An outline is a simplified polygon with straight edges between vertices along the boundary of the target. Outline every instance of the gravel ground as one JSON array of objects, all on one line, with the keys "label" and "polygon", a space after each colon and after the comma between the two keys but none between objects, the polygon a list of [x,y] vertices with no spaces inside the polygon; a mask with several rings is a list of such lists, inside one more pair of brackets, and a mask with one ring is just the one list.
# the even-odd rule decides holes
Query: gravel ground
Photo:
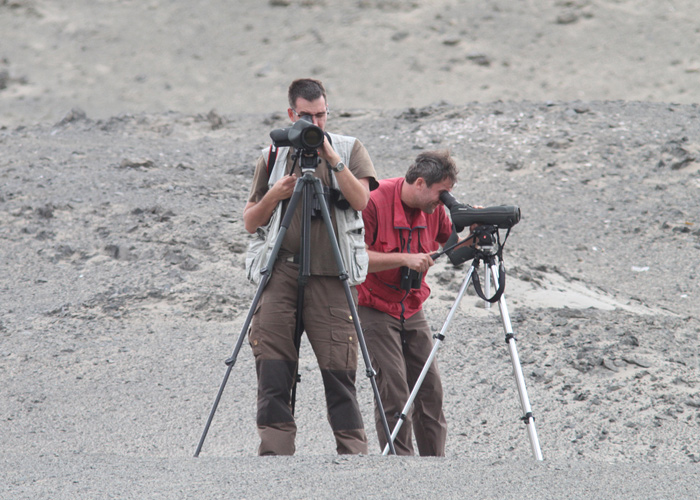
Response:
[{"label": "gravel ground", "polygon": [[[695,499],[699,497],[700,249],[700,37],[700,3],[694,0],[363,1],[317,0],[98,1],[0,0],[0,381],[0,498],[380,498]],[[287,126],[286,91],[291,79],[311,75],[324,81],[329,92],[330,131],[358,136],[369,150],[381,178],[402,175],[415,155],[424,149],[449,148],[462,170],[455,197],[474,205],[516,204],[524,216],[509,236],[504,255],[507,274],[506,299],[544,459],[533,460],[497,307],[486,308],[469,287],[438,351],[449,431],[446,458],[381,457],[374,430],[372,390],[360,365],[358,393],[371,444],[369,457],[337,457],[328,427],[319,372],[307,341],[302,343],[296,456],[256,458],[254,369],[249,348],[244,343],[199,458],[192,457],[256,289],[242,279],[248,237],[240,221],[256,157],[272,129]],[[439,259],[428,278],[434,291],[425,306],[434,331],[440,331],[468,270]]]}]

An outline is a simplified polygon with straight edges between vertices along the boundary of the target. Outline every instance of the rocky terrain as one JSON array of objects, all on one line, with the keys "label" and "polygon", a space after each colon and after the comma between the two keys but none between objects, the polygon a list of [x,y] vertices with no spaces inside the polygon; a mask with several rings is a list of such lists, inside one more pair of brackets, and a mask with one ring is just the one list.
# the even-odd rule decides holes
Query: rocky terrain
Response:
[{"label": "rocky terrain", "polygon": [[[2,133],[3,318],[3,448],[20,457],[90,455],[170,459],[191,457],[200,434],[255,289],[244,281],[244,253],[248,241],[240,217],[254,160],[269,130],[286,124],[280,114],[236,116],[166,114],[126,115],[95,121],[75,111],[58,124],[15,128]],[[696,106],[625,103],[525,103],[438,106],[391,111],[344,110],[333,122],[334,129],[363,136],[381,175],[400,175],[416,152],[426,148],[450,148],[460,164],[460,181],[454,192],[461,201],[484,205],[517,203],[524,215],[507,240],[504,258],[507,268],[506,296],[545,459],[559,464],[574,461],[641,464],[695,464],[698,460],[698,259],[698,127]],[[494,463],[532,460],[497,307],[487,309],[473,294],[464,298],[439,352],[449,424],[448,459]],[[255,451],[254,412],[255,378],[250,353],[245,345],[203,448],[203,456],[253,457]],[[299,404],[298,456],[332,456],[334,451],[324,414],[323,397],[314,357],[304,343]],[[435,329],[440,330],[467,271],[439,261],[431,273],[435,291],[425,307]],[[371,422],[372,394],[367,378],[359,377],[366,422]]]}]

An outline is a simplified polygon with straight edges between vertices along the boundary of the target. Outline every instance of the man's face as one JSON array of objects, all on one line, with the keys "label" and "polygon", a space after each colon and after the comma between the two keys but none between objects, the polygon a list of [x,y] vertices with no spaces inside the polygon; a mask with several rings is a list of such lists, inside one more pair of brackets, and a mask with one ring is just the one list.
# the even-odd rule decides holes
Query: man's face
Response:
[{"label": "man's face", "polygon": [[288,108],[288,114],[292,122],[298,121],[302,116],[311,120],[313,124],[325,131],[325,126],[328,115],[327,105],[325,99],[321,97],[313,101],[308,101],[302,97],[296,99],[295,108]]},{"label": "man's face", "polygon": [[447,178],[428,187],[424,179],[419,177],[414,184],[415,184],[417,189],[416,194],[416,198],[418,203],[418,207],[425,213],[430,214],[434,212],[437,207],[441,204],[440,195],[445,191],[451,191],[453,184],[452,180]]}]

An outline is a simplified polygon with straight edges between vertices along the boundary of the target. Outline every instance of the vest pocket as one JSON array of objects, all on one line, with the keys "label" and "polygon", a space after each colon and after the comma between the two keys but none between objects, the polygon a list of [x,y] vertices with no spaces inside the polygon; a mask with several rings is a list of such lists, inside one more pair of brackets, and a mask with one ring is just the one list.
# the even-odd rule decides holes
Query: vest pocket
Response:
[{"label": "vest pocket", "polygon": [[349,284],[353,286],[363,282],[367,275],[369,260],[365,245],[364,236],[364,223],[362,219],[361,213],[351,210],[336,210],[336,218],[338,222],[338,231],[344,230],[344,237],[339,238],[339,244],[340,252],[344,259],[344,263],[347,268],[349,279]]}]

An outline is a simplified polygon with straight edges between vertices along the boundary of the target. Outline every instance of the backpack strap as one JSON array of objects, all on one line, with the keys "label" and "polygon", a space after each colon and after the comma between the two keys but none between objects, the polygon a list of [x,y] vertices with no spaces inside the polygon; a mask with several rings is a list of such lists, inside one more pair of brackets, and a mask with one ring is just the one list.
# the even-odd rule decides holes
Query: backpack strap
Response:
[{"label": "backpack strap", "polygon": [[270,149],[268,157],[267,166],[268,180],[270,176],[275,164],[277,155],[277,148],[274,147],[274,145],[270,145]]}]

